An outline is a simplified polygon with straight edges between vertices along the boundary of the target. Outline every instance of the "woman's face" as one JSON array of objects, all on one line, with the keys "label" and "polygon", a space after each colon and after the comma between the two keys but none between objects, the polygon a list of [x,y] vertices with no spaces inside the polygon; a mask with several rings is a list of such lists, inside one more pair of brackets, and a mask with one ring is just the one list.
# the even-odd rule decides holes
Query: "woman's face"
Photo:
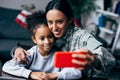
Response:
[{"label": "woman's face", "polygon": [[66,16],[60,11],[55,9],[51,9],[53,10],[48,11],[46,15],[46,16],[48,23],[49,28],[56,38],[58,38],[62,37],[65,33],[67,29],[67,28],[69,25],[70,24],[70,20],[68,20]]}]

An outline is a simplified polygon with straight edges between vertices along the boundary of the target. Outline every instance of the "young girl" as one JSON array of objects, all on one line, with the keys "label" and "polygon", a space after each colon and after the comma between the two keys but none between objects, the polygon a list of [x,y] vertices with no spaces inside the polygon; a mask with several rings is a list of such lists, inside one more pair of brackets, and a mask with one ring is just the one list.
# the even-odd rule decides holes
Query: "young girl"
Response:
[{"label": "young girl", "polygon": [[28,63],[17,62],[13,59],[5,63],[2,69],[4,72],[17,76],[27,78],[41,80],[56,79],[66,79],[64,80],[71,79],[77,79],[81,78],[81,71],[77,69],[73,68],[65,68],[61,69],[59,68],[55,68],[53,64],[54,60],[54,54],[56,50],[56,48],[54,46],[54,42],[55,40],[53,35],[50,31],[47,24],[44,13],[40,12],[38,12],[31,15],[27,16],[27,20],[26,18],[28,29],[31,33],[32,35],[32,39],[35,44],[38,44],[34,46],[30,49],[26,51],[29,52],[31,56],[27,56],[28,62]]}]

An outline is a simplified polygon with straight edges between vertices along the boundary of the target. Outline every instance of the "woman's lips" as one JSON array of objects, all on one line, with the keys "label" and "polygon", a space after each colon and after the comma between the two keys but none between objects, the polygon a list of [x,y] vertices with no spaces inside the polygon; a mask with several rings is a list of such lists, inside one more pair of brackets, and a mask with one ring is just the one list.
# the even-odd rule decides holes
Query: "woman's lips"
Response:
[{"label": "woman's lips", "polygon": [[55,35],[59,35],[61,33],[59,32],[54,32]]},{"label": "woman's lips", "polygon": [[61,30],[57,31],[54,31],[55,36],[56,35],[60,35],[61,34]]}]

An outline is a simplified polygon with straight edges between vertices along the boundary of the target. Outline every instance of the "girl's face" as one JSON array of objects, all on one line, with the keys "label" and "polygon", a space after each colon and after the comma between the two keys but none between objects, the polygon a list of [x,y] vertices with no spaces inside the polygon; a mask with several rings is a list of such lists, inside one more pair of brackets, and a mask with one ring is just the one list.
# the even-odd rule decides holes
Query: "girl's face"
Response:
[{"label": "girl's face", "polygon": [[66,16],[60,11],[55,9],[51,9],[53,10],[49,10],[46,15],[46,16],[48,23],[49,28],[56,38],[58,38],[62,37],[65,33],[68,27],[71,22],[71,20],[68,20]]},{"label": "girl's face", "polygon": [[41,26],[37,28],[34,32],[35,32],[33,37],[32,38],[34,42],[35,43],[39,46],[39,50],[40,52],[43,56],[47,54],[43,54],[46,53],[48,54],[52,47],[54,43],[54,37],[50,30],[49,30],[48,26],[44,25],[39,25],[37,26]]}]

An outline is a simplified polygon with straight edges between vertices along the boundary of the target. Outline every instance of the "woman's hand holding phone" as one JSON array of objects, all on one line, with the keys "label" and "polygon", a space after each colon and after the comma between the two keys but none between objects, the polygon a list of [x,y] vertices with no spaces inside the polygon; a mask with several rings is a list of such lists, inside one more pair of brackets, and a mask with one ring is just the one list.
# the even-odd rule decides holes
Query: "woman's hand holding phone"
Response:
[{"label": "woman's hand holding phone", "polygon": [[[73,63],[80,66],[78,68],[79,70],[83,70],[87,67],[90,67],[95,61],[95,55],[90,51],[86,49],[82,49],[76,52],[83,52],[87,54],[82,55],[84,54],[73,54],[72,56],[73,60],[72,58],[72,63]],[[76,59],[77,58],[86,60],[84,61],[86,62],[82,62]]]}]

